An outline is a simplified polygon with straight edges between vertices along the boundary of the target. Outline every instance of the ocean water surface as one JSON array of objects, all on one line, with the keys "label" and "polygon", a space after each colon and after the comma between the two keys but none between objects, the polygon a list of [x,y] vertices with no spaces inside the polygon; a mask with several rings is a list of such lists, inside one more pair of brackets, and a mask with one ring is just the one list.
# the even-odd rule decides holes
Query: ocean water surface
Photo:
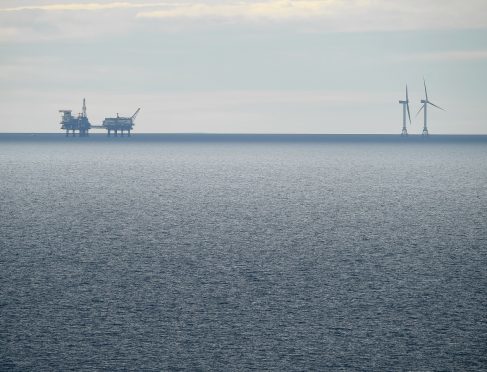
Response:
[{"label": "ocean water surface", "polygon": [[27,371],[116,370],[487,370],[487,137],[437,137],[400,140],[396,137],[210,136],[135,136],[126,138],[1,135],[0,140],[0,370]]}]

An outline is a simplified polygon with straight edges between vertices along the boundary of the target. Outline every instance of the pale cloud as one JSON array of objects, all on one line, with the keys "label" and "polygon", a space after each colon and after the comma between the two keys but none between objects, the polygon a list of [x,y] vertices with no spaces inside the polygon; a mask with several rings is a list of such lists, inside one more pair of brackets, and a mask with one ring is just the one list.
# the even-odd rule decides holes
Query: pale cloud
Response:
[{"label": "pale cloud", "polygon": [[264,21],[268,20],[285,22],[290,21],[315,21],[311,28],[330,31],[410,30],[427,29],[487,28],[487,2],[483,0],[469,0],[469,6],[465,6],[464,1],[456,0],[431,0],[427,2],[420,0],[399,1],[381,0],[262,0],[261,1],[219,2],[198,2],[183,4],[177,7],[165,7],[158,9],[137,12],[137,18],[143,18],[168,20],[175,19],[181,20],[188,19],[192,20],[217,19],[240,21]]},{"label": "pale cloud", "polygon": [[0,12],[16,12],[32,10],[51,11],[93,11],[119,9],[136,9],[152,7],[159,7],[168,5],[173,6],[178,4],[168,2],[148,3],[113,2],[107,3],[63,3],[40,5],[32,5],[4,8],[0,8]]},{"label": "pale cloud", "polygon": [[365,104],[380,104],[387,100],[387,96],[384,94],[380,95],[372,94],[368,91],[297,91],[267,90],[245,91],[231,90],[233,91],[205,91],[186,93],[171,93],[166,96],[164,100],[170,109],[181,110],[186,110],[188,107],[202,109],[226,110],[243,107],[254,106],[291,105],[322,105],[326,104],[331,106],[336,105]]},{"label": "pale cloud", "polygon": [[439,61],[460,61],[465,62],[472,61],[487,61],[487,50],[452,50],[450,51],[442,51],[423,53],[419,53],[394,57],[394,61],[395,60],[399,62],[410,61],[422,61],[426,62],[430,61],[434,62]]},{"label": "pale cloud", "polygon": [[0,27],[0,42],[4,42],[6,41],[13,40],[18,37],[18,36],[20,32],[19,28],[15,27]]},{"label": "pale cloud", "polygon": [[297,1],[282,0],[271,0],[273,1],[253,2],[238,2],[226,4],[194,3],[172,8],[137,13],[137,17],[142,18],[203,18],[207,17],[228,18],[238,18],[257,19],[261,18],[289,20],[289,19],[315,17],[330,13],[340,2],[336,0],[310,1],[306,0]]},{"label": "pale cloud", "polygon": [[[394,1],[386,0],[267,0],[245,1],[220,0],[212,1],[180,1],[168,0],[163,2],[138,2],[134,1],[116,2],[103,1],[99,2],[70,2],[46,3],[6,7],[0,7],[0,13],[15,13],[34,10],[48,12],[91,11],[100,11],[127,10],[132,11],[132,18],[145,19],[178,20],[219,19],[239,21],[251,21],[268,20],[285,22],[289,21],[314,20],[324,29],[335,31],[392,30],[455,28],[487,28],[487,0],[469,0],[467,7],[463,0],[430,0],[426,2],[422,0]],[[16,2],[8,2],[14,6]]]}]

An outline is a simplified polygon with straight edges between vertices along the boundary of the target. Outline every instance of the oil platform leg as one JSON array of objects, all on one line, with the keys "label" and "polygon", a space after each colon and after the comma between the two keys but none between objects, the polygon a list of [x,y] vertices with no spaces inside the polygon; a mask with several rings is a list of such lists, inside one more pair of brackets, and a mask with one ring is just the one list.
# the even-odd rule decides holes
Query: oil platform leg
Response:
[{"label": "oil platform leg", "polygon": [[121,136],[123,137],[124,136],[123,129],[121,129]]},{"label": "oil platform leg", "polygon": [[118,131],[119,130],[115,129],[115,136],[118,136]]},{"label": "oil platform leg", "polygon": [[108,128],[107,136],[110,136],[111,134],[110,128],[109,130]]},{"label": "oil platform leg", "polygon": [[128,129],[127,132],[128,137],[130,137],[131,136],[130,129]]},{"label": "oil platform leg", "polygon": [[69,130],[66,130],[66,137],[70,136],[69,135]]},{"label": "oil platform leg", "polygon": [[73,128],[72,132],[72,136],[75,137],[75,131]]}]

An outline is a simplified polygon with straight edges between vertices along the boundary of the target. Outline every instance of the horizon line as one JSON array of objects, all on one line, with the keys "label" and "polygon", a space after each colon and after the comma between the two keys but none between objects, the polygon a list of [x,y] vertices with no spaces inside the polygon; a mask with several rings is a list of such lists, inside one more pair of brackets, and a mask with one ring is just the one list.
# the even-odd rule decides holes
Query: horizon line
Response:
[{"label": "horizon line", "polygon": [[[261,136],[270,135],[293,136],[305,135],[308,136],[350,136],[348,135],[357,136],[401,136],[401,133],[306,133],[274,132],[234,132],[236,133],[230,132],[132,132],[130,136],[145,135],[244,135]],[[54,135],[65,136],[65,132],[0,132],[0,135]],[[487,133],[430,133],[429,136],[487,136]],[[94,132],[89,134],[92,136],[107,136],[106,133],[98,133]],[[422,133],[408,133],[408,136],[417,136],[422,137]],[[126,134],[122,137],[128,137]]]}]

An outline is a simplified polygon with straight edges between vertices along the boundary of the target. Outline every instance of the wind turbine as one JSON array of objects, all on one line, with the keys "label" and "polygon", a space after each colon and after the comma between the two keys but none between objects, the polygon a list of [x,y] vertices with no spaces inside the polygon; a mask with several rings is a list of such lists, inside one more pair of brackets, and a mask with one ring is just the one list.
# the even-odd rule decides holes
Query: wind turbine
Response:
[{"label": "wind turbine", "polygon": [[403,105],[403,124],[401,136],[407,136],[408,134],[406,126],[406,110],[407,112],[410,125],[411,123],[411,119],[409,107],[408,91],[407,84],[406,87],[406,99],[405,101],[401,100],[398,102]]},{"label": "wind turbine", "polygon": [[424,125],[422,135],[424,136],[428,136],[427,119],[427,110],[428,104],[433,106],[444,111],[447,111],[442,108],[436,105],[428,100],[427,90],[425,81],[423,78],[424,82],[425,94],[425,99],[420,101],[423,105],[422,106],[416,115],[417,116],[422,111],[420,110],[424,110]]}]

